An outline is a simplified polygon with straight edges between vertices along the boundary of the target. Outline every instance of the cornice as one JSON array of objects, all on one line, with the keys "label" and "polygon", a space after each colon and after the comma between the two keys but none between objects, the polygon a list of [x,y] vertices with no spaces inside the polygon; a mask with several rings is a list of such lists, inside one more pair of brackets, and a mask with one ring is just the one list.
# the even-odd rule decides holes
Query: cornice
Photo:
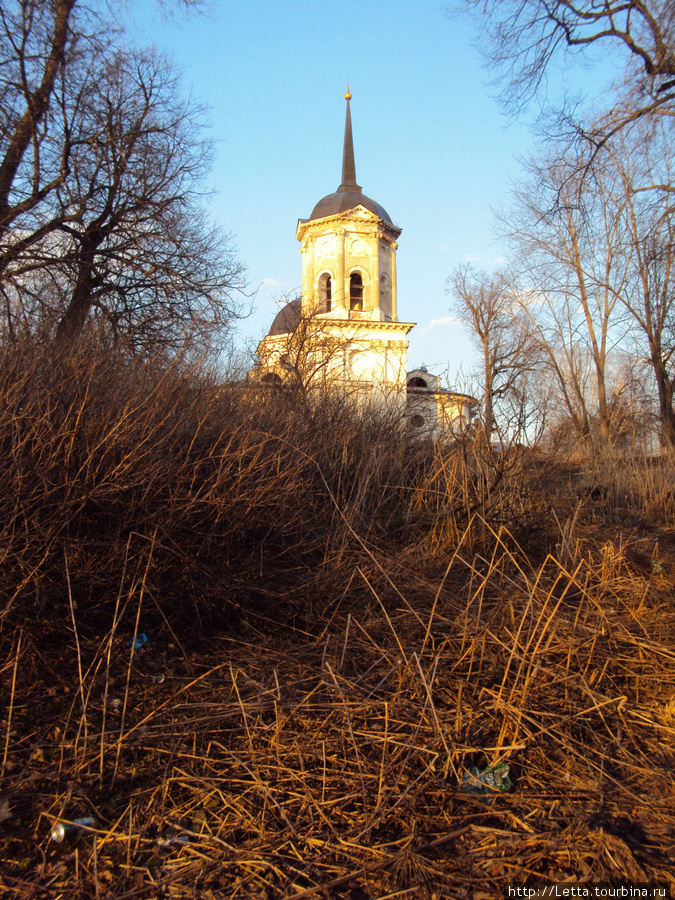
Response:
[{"label": "cornice", "polygon": [[411,329],[415,327],[416,323],[398,322],[390,322],[368,319],[338,319],[332,320],[327,318],[322,320],[343,329],[350,328],[354,328],[385,331],[386,332],[399,332],[406,335]]},{"label": "cornice", "polygon": [[[351,223],[359,223],[381,226],[383,232],[389,234],[395,239],[400,236],[402,229],[386,221],[363,206],[358,206],[354,208],[339,214],[328,216],[318,219],[299,219],[296,231],[296,239],[302,240],[306,232],[311,229],[324,228],[333,224],[345,225]],[[366,221],[363,216],[353,216],[354,210],[363,210],[367,215]]]}]

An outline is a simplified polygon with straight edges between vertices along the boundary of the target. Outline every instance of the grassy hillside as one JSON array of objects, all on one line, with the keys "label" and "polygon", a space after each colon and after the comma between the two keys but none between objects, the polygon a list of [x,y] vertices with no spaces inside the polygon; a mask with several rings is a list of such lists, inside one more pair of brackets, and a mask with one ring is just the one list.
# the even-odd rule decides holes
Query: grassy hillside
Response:
[{"label": "grassy hillside", "polygon": [[[675,823],[675,498],[673,461],[608,459],[573,463],[522,450],[496,455],[474,446],[426,444],[334,401],[310,409],[282,393],[222,383],[188,361],[143,363],[84,345],[63,356],[28,345],[5,351],[0,359],[0,573],[3,719],[0,731],[0,886],[7,898],[50,897],[350,897],[502,897],[507,885],[574,879],[605,882],[670,881]],[[511,790],[488,796],[468,793],[462,783],[468,769],[504,762],[510,767]],[[54,821],[93,816],[96,827],[57,844],[48,839]],[[148,637],[134,653],[134,637]]]}]

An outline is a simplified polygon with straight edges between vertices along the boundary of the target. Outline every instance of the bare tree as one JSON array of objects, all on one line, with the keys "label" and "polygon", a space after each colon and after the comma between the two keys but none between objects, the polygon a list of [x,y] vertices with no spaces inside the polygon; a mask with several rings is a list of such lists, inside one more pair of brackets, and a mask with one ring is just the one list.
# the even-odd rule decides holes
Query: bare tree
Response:
[{"label": "bare tree", "polygon": [[258,365],[254,371],[256,380],[269,384],[283,384],[286,389],[306,399],[313,395],[322,395],[332,390],[336,384],[344,386],[347,348],[349,337],[328,318],[319,314],[303,314],[301,299],[297,297],[284,305],[271,330],[258,347]]},{"label": "bare tree", "polygon": [[108,27],[76,0],[37,3],[32,0],[13,0],[1,14],[0,116],[0,285],[5,301],[5,334],[11,335],[15,322],[37,318],[57,320],[60,340],[72,340],[92,317],[105,324],[116,336],[124,335],[138,348],[172,341],[186,329],[204,339],[225,325],[237,311],[232,296],[241,281],[241,267],[235,260],[226,235],[207,222],[201,186],[210,152],[203,138],[203,116],[200,107],[181,95],[180,83],[166,60],[150,52],[122,51],[114,47],[115,29],[106,42],[99,37]]},{"label": "bare tree", "polygon": [[[631,418],[627,397],[644,398],[656,389],[663,445],[673,445],[673,207],[672,149],[675,112],[675,4],[670,0],[458,0],[455,6],[481,16],[484,27],[481,46],[502,86],[502,100],[514,111],[540,92],[552,63],[572,52],[617,47],[625,52],[625,79],[611,108],[587,123],[562,113],[556,123],[557,140],[545,133],[547,150],[528,163],[529,176],[516,191],[514,207],[503,218],[503,232],[513,241],[522,278],[521,303],[547,355],[549,371],[557,384],[559,399],[579,438],[590,446],[620,441],[621,422]],[[640,358],[647,359],[653,377],[646,379]]]},{"label": "bare tree", "polygon": [[457,268],[448,279],[448,289],[454,298],[453,312],[465,323],[481,355],[482,428],[487,441],[491,441],[495,432],[505,435],[517,423],[516,432],[526,427],[525,411],[528,397],[527,377],[535,365],[537,348],[524,317],[520,314],[519,305],[506,275],[500,271],[490,275],[483,271],[476,271],[468,264]]},{"label": "bare tree", "polygon": [[402,357],[392,347],[373,349],[373,341],[369,334],[369,322],[366,318],[346,320],[325,312],[325,304],[302,302],[299,297],[283,306],[267,336],[257,346],[258,363],[250,375],[251,381],[283,387],[307,404],[330,397],[334,401],[369,405],[381,413],[391,413],[395,418],[404,412],[406,399],[405,365]]},{"label": "bare tree", "polygon": [[675,161],[674,127],[671,121],[662,119],[649,122],[643,121],[633,130],[624,132],[608,151],[604,178],[608,183],[607,202],[611,203],[621,228],[623,244],[622,251],[627,263],[626,283],[612,286],[632,319],[638,341],[650,365],[658,399],[661,441],[662,446],[673,449],[675,445],[675,214],[670,192],[663,187],[672,184]]},{"label": "bare tree", "polygon": [[502,99],[514,110],[532,98],[542,85],[551,63],[559,54],[595,45],[618,46],[625,50],[631,73],[631,82],[639,86],[644,93],[639,110],[641,114],[666,105],[672,107],[675,97],[675,5],[670,0],[504,0],[457,0],[460,9],[479,15],[483,24],[481,46],[490,64],[497,67],[499,81],[503,84]]},{"label": "bare tree", "polygon": [[529,177],[514,191],[514,205],[501,216],[501,230],[514,247],[521,276],[520,304],[546,355],[548,370],[557,383],[561,400],[580,439],[591,446],[596,442],[594,423],[597,419],[600,443],[606,444],[612,439],[612,416],[617,397],[617,385],[612,384],[611,356],[614,351],[623,349],[627,331],[624,310],[618,298],[624,288],[627,275],[627,259],[621,252],[621,230],[617,215],[607,201],[606,186],[597,178],[591,179],[582,175],[583,163],[571,148],[558,148],[557,152],[529,161]]},{"label": "bare tree", "polygon": [[[3,6],[0,12],[0,253],[0,277],[17,252],[28,245],[31,237],[24,232],[36,230],[30,216],[36,208],[42,206],[67,175],[70,144],[61,148],[63,153],[54,152],[51,136],[52,123],[48,114],[53,104],[57,82],[63,83],[63,74],[72,52],[71,20],[77,0],[57,0],[52,4],[16,0]],[[12,228],[19,222],[19,235],[12,234]]]},{"label": "bare tree", "polygon": [[59,322],[59,333],[66,338],[78,334],[91,312],[108,321],[115,334],[124,333],[139,347],[169,341],[186,328],[194,335],[208,336],[233,318],[232,289],[240,286],[242,269],[235,260],[224,236],[206,225],[204,210],[200,209],[202,176],[208,163],[209,145],[198,137],[203,129],[200,106],[181,95],[180,83],[165,60],[153,53],[117,54],[106,61],[91,102],[91,136],[82,152],[73,154],[72,175],[58,191],[61,207],[68,211],[58,230],[64,237],[60,264],[69,286],[66,308]]}]

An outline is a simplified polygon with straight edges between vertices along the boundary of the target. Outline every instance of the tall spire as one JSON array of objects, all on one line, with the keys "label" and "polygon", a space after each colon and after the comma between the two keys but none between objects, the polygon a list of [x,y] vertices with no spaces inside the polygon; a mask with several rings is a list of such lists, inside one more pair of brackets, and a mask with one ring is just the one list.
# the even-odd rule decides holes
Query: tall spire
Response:
[{"label": "tall spire", "polygon": [[342,170],[342,182],[337,192],[360,192],[361,188],[356,182],[354,153],[350,107],[350,100],[352,96],[349,90],[349,82],[345,96],[346,104],[346,113]]}]

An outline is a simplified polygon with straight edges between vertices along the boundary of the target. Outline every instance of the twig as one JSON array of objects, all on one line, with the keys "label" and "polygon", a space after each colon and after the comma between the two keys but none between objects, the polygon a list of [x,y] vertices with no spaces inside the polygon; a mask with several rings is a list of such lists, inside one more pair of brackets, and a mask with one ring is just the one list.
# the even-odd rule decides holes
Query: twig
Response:
[{"label": "twig", "polygon": [[88,741],[88,727],[85,695],[84,692],[84,681],[82,668],[81,651],[75,617],[67,556],[67,552],[64,547],[64,555],[65,569],[68,591],[69,605],[75,640],[78,668],[78,679],[82,710],[82,718],[84,729],[84,752],[86,756]]},{"label": "twig", "polygon": [[14,704],[16,680],[23,631],[20,629],[18,638],[13,669],[12,681],[10,699],[8,710],[5,743],[3,755],[2,766],[0,773],[0,781],[4,778],[5,771],[7,760],[9,747],[11,728],[12,716]]},{"label": "twig", "polygon": [[361,877],[386,867],[395,863],[403,853],[411,853],[415,855],[419,855],[437,847],[448,841],[460,836],[470,830],[470,826],[465,826],[436,839],[418,846],[411,851],[406,848],[400,853],[354,871],[349,874],[333,880],[325,884],[315,886],[295,894],[287,896],[284,900],[302,900],[320,891],[326,891],[347,883],[355,878]]}]

